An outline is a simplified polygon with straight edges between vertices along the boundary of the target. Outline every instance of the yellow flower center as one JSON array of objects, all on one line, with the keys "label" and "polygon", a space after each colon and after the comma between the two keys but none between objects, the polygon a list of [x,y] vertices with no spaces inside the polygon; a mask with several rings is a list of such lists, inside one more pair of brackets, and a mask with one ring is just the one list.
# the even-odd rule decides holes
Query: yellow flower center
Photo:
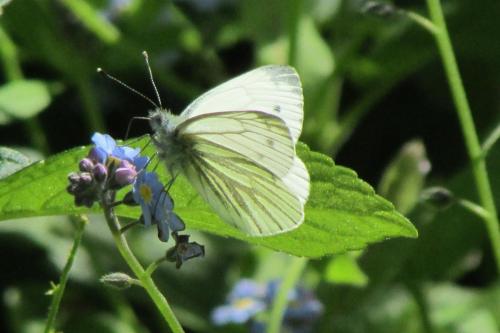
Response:
[{"label": "yellow flower center", "polygon": [[249,298],[244,298],[235,302],[234,305],[236,308],[243,309],[250,307],[253,303],[254,302],[253,299]]},{"label": "yellow flower center", "polygon": [[148,204],[152,201],[153,197],[153,193],[151,187],[150,187],[146,184],[141,184],[140,189],[140,194],[143,200]]}]

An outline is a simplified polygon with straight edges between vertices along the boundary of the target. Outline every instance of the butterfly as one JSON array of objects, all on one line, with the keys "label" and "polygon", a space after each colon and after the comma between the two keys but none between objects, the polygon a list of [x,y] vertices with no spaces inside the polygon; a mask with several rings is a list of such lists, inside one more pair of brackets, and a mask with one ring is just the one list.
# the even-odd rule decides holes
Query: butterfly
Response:
[{"label": "butterfly", "polygon": [[171,175],[183,174],[192,185],[223,221],[252,236],[267,236],[281,233],[297,228],[304,220],[304,206],[308,198],[310,182],[308,172],[304,164],[296,154],[295,147],[302,129],[303,115],[303,97],[300,79],[296,71],[290,66],[270,65],[255,69],[230,80],[208,91],[190,103],[179,116],[159,107],[149,113],[150,124],[154,132],[152,140]]}]

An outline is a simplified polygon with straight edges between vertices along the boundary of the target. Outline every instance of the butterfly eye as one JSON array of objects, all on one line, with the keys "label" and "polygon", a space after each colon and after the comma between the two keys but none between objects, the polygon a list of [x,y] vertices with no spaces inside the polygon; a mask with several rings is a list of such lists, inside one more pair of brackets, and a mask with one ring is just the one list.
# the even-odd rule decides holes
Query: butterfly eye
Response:
[{"label": "butterfly eye", "polygon": [[151,113],[149,119],[151,127],[155,130],[157,130],[161,127],[162,123],[162,117],[160,112],[154,112],[156,113]]}]

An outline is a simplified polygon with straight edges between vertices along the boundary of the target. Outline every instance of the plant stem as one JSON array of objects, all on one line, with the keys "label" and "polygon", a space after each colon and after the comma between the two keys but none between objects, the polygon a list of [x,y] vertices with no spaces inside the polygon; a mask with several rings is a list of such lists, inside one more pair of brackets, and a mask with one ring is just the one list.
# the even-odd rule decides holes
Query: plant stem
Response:
[{"label": "plant stem", "polygon": [[158,268],[160,264],[166,261],[166,257],[164,256],[156,260],[148,266],[146,270],[146,274],[150,275],[151,276],[154,272]]},{"label": "plant stem", "polygon": [[483,157],[485,158],[490,150],[494,145],[500,138],[500,124],[498,125],[497,125],[484,142],[482,146],[483,153]]},{"label": "plant stem", "polygon": [[403,14],[420,26],[432,34],[434,34],[438,32],[438,30],[434,23],[425,17],[412,11],[402,11]]},{"label": "plant stem", "polygon": [[287,307],[289,291],[295,286],[308,262],[307,258],[299,257],[293,257],[287,271],[283,275],[284,277],[279,287],[272,307],[268,325],[268,333],[279,333],[281,330],[281,324]]},{"label": "plant stem", "polygon": [[482,219],[486,221],[489,217],[489,213],[482,206],[478,205],[475,203],[468,200],[462,199],[460,199],[456,202],[461,206]]},{"label": "plant stem", "polygon": [[497,266],[497,272],[500,273],[500,232],[497,213],[493,196],[490,185],[485,161],[475,128],[474,123],[455,57],[446,25],[440,2],[439,0],[427,0],[427,6],[429,10],[431,18],[434,24],[438,29],[434,34],[447,77],[464,136],[469,157],[472,162],[473,173],[480,201],[483,208],[490,214],[485,221]]},{"label": "plant stem", "polygon": [[290,10],[289,13],[288,31],[289,37],[288,62],[289,66],[296,66],[297,58],[297,41],[299,25],[299,22],[301,14],[302,4],[302,0],[293,0],[289,5]]},{"label": "plant stem", "polygon": [[87,225],[88,221],[87,217],[83,215],[79,215],[72,217],[76,222],[77,226],[74,241],[68,258],[61,275],[59,283],[55,289],[51,304],[50,306],[44,333],[48,333],[53,332],[54,323],[58,312],[59,306],[61,302],[65,289],[68,279],[71,268],[77,251],[80,244],[85,227]]},{"label": "plant stem", "polygon": [[[166,321],[173,333],[184,333],[184,330],[175,316],[168,302],[158,289],[151,277],[144,269],[129,247],[126,239],[120,231],[120,225],[113,209],[108,206],[103,205],[106,220],[110,229],[116,245],[120,253],[130,268],[141,282],[143,287],[146,291]],[[115,200],[111,200],[108,202],[112,202]]]},{"label": "plant stem", "polygon": [[430,312],[428,303],[425,292],[422,287],[418,282],[408,282],[407,286],[412,295],[417,306],[420,314],[422,325],[423,332],[428,333],[432,333],[435,331],[429,314]]}]

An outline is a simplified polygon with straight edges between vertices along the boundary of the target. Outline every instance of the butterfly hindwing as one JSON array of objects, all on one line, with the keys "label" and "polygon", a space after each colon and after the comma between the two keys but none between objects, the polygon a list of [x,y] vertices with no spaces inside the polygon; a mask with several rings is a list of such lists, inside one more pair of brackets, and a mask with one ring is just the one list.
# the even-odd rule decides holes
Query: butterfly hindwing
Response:
[{"label": "butterfly hindwing", "polygon": [[236,227],[246,233],[253,236],[266,236],[280,233],[293,229],[302,223],[304,217],[303,208],[303,202],[284,184],[283,180],[262,167],[256,164],[245,156],[220,146],[203,143],[196,143],[184,166],[184,174],[207,202],[225,222]]}]

